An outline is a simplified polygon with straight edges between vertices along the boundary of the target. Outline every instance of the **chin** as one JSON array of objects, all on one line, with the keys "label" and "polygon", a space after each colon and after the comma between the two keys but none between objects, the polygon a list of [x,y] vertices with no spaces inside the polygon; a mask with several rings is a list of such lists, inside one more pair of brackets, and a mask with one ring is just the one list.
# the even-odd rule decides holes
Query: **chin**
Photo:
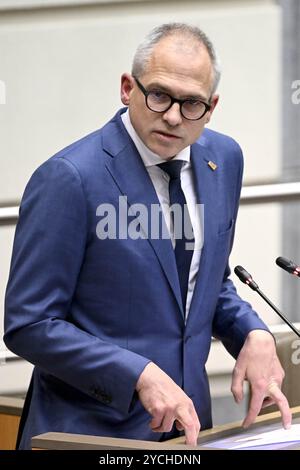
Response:
[{"label": "chin", "polygon": [[169,149],[171,148],[153,146],[152,148],[150,147],[149,147],[153,152],[161,157],[161,158],[166,159],[170,159],[177,155],[181,149]]},{"label": "chin", "polygon": [[154,152],[163,159],[166,160],[172,159],[178,152],[175,152],[170,155],[171,154],[166,154],[165,152],[161,152],[157,151],[158,152]]}]

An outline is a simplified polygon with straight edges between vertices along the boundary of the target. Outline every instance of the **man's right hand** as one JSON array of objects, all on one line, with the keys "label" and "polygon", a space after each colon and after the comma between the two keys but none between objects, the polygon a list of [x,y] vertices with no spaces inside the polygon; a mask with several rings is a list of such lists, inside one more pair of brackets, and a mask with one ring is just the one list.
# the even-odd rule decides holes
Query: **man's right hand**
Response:
[{"label": "man's right hand", "polygon": [[200,423],[192,401],[174,381],[164,372],[152,362],[145,367],[137,382],[136,389],[139,395],[139,398],[144,407],[152,417],[150,424],[151,429],[155,432],[170,432],[175,421],[178,430],[184,430],[186,439],[186,444],[191,445],[196,445],[198,436],[200,429]]}]

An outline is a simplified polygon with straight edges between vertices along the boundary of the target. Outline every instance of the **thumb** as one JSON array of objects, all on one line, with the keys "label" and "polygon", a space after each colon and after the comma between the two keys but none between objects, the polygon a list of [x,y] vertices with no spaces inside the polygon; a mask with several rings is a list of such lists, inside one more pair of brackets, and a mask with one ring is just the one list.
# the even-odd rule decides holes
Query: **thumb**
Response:
[{"label": "thumb", "polygon": [[243,388],[243,384],[245,379],[245,375],[242,371],[242,370],[235,367],[233,371],[232,377],[231,390],[232,393],[236,403],[240,403],[243,399],[244,395]]}]

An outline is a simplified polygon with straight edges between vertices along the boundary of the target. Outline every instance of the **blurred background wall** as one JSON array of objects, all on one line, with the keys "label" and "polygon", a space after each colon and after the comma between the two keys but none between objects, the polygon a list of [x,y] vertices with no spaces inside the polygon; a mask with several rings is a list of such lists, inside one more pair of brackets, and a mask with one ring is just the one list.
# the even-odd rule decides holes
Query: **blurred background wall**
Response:
[{"label": "blurred background wall", "polygon": [[[294,170],[297,148],[290,149],[290,164],[283,166],[286,144],[295,137],[286,133],[291,109],[299,115],[299,105],[296,111],[290,99],[297,47],[288,64],[284,46],[295,37],[291,32],[299,2],[292,0],[191,0],[185,1],[115,0],[0,0],[0,209],[18,206],[26,183],[35,168],[58,150],[86,134],[102,126],[121,106],[119,94],[121,72],[130,71],[132,58],[137,44],[152,27],[163,22],[183,21],[198,25],[206,32],[214,43],[221,59],[223,74],[219,90],[221,98],[210,125],[214,129],[232,136],[239,142],[244,152],[245,162],[244,186],[298,180]],[[294,230],[294,238],[287,242],[282,226],[283,219],[289,225],[298,214],[298,203],[294,203],[292,214],[278,202],[265,204],[241,206],[234,248],[231,259],[232,266],[242,264],[251,272],[263,289],[280,308],[283,304],[295,320],[293,296],[297,296],[295,282],[289,293],[288,302],[283,294],[284,276],[274,264],[275,258],[281,254],[284,245],[288,257],[291,245],[297,241],[298,229]],[[233,362],[223,348],[215,342],[208,363],[214,407],[215,423],[230,421],[243,415],[245,406],[234,405],[230,392],[230,374]],[[7,355],[4,344],[0,342],[2,361],[0,368],[0,394],[24,395],[32,367],[24,361],[17,361]],[[15,225],[2,224],[0,228],[0,334],[2,338],[3,299],[8,273]],[[237,282],[237,287],[242,296],[249,301],[270,326],[280,320],[252,291]],[[283,70],[283,62],[291,70],[287,80]]]}]

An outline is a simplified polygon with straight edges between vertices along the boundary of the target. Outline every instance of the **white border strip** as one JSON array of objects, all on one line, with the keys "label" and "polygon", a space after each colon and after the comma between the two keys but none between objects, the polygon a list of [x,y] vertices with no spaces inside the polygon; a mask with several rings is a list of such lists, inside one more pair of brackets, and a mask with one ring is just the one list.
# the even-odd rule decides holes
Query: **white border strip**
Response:
[{"label": "white border strip", "polygon": [[2,222],[7,223],[7,224],[16,222],[18,218],[19,212],[19,207],[17,206],[12,206],[10,207],[0,207],[0,223]]},{"label": "white border strip", "polygon": [[[243,186],[241,194],[241,204],[255,204],[281,202],[294,201],[300,199],[300,182],[294,182],[290,183],[284,183],[263,185],[247,186]],[[18,216],[19,206],[11,206],[9,207],[0,207],[0,224],[2,225],[16,223]]]},{"label": "white border strip", "polygon": [[70,7],[87,6],[104,5],[126,3],[131,4],[129,3],[145,2],[150,0],[0,0],[0,11],[3,10],[3,11],[7,10],[9,11],[13,10],[34,9],[53,8]]},{"label": "white border strip", "polygon": [[291,201],[300,198],[300,182],[293,182],[289,183],[284,183],[263,185],[251,186],[243,186],[241,194],[241,203],[248,204],[271,202]]}]

